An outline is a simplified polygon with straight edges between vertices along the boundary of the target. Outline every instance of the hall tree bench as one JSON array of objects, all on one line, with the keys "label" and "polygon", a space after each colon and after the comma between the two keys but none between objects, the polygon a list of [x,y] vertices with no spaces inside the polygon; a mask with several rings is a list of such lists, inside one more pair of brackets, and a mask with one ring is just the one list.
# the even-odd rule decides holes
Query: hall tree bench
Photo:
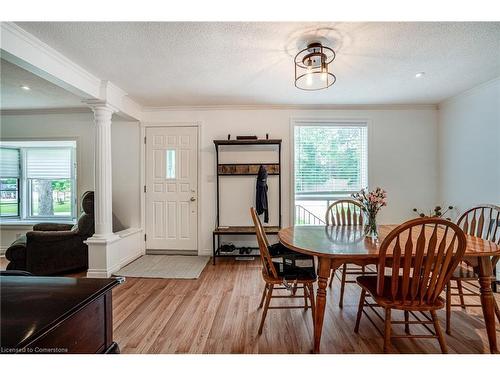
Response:
[{"label": "hall tree bench", "polygon": [[[264,229],[267,235],[277,235],[282,225],[282,220],[281,215],[282,205],[281,182],[282,184],[281,167],[281,151],[282,139],[267,139],[260,139],[214,140],[216,155],[216,226],[212,233],[213,248],[213,254],[212,261],[215,266],[216,257],[252,257],[259,256],[258,247],[248,248],[249,253],[240,253],[238,248],[231,252],[227,252],[221,251],[221,237],[226,235],[237,236],[245,236],[256,235],[255,226],[247,226],[221,225],[220,205],[221,201],[220,190],[221,178],[233,178],[239,176],[257,176],[259,168],[262,165],[266,167],[269,176],[277,176],[278,180],[278,226],[265,226]],[[247,150],[247,146],[253,149],[248,152],[258,152],[263,147],[268,147],[270,151],[276,151],[277,155],[277,162],[235,163],[220,163],[220,155],[223,151],[222,148],[237,148],[243,152]],[[251,184],[255,185],[254,180]]]}]

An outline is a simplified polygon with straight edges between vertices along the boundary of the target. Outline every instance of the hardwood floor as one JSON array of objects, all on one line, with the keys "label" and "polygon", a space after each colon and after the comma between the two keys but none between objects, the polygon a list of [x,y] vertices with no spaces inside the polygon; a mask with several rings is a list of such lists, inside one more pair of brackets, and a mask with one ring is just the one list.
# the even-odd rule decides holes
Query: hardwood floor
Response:
[{"label": "hardwood floor", "polygon": [[[127,278],[126,282],[113,290],[114,339],[120,346],[122,353],[310,353],[312,348],[312,319],[309,311],[297,310],[270,310],[261,337],[257,333],[261,311],[258,307],[263,287],[259,261],[239,261],[228,259],[220,259],[215,266],[209,263],[198,280],[182,280]],[[338,307],[340,280],[336,279],[328,292],[324,327],[321,346],[321,353],[382,353],[382,338],[373,326],[363,316],[358,336],[353,332],[359,297],[359,288],[354,284],[346,284],[343,310]],[[486,334],[480,308],[469,308],[465,311],[455,308],[452,313],[452,336],[445,335],[450,353],[489,353]],[[440,353],[438,340],[420,339],[392,340],[393,352],[398,353]],[[444,310],[438,313],[443,330],[445,325]],[[414,326],[411,332],[426,333],[421,326]],[[1,266],[5,268],[5,261],[2,257]],[[496,299],[500,302],[500,294],[495,294]],[[500,328],[497,324],[497,333],[500,338]],[[285,300],[276,303],[291,303]]]},{"label": "hardwood floor", "polygon": [[[123,353],[309,353],[312,348],[312,319],[310,313],[302,310],[270,310],[261,337],[257,333],[261,311],[258,307],[263,287],[259,261],[241,261],[221,259],[215,267],[209,263],[198,280],[127,279],[126,283],[114,289],[114,309],[115,339],[119,344]],[[359,336],[353,332],[359,297],[359,288],[354,284],[347,284],[345,293],[343,310],[338,307],[339,281],[335,280],[329,292],[321,349],[322,353],[382,353],[382,338],[365,317],[361,322]],[[488,353],[487,339],[480,308],[468,308],[467,312],[457,309],[452,312],[453,335],[446,337],[450,353]],[[440,353],[438,340],[420,339],[393,340],[394,351],[401,353]],[[422,327],[416,325],[411,332],[426,333]],[[444,310],[438,314],[444,328]],[[291,303],[287,300],[281,303]]]}]

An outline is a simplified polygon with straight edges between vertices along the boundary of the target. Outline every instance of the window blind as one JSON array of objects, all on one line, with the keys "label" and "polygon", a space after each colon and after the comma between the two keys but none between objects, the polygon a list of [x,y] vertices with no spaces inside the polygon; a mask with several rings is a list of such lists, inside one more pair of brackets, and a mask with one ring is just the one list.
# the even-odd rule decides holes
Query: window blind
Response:
[{"label": "window blind", "polygon": [[19,178],[20,174],[20,153],[19,149],[10,148],[6,148],[2,147],[0,150],[0,176],[3,177]]},{"label": "window blind", "polygon": [[300,195],[329,194],[345,194],[354,192],[359,190],[367,185],[367,126],[323,125],[316,126],[295,126],[295,192]]},{"label": "window blind", "polygon": [[72,175],[71,149],[67,148],[31,148],[26,150],[26,177],[34,179],[70,179]]}]

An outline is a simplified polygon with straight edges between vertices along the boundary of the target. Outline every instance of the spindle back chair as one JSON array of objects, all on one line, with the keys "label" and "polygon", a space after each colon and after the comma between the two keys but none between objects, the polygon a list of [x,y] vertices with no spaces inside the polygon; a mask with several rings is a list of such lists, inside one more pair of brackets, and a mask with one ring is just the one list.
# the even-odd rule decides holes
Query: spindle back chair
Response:
[{"label": "spindle back chair", "polygon": [[[269,309],[283,309],[304,308],[304,311],[311,307],[312,317],[314,321],[315,308],[313,284],[316,280],[316,275],[314,271],[308,272],[307,268],[297,274],[292,271],[294,288],[291,294],[287,295],[274,295],[275,290],[284,290],[291,291],[288,287],[283,286],[289,276],[283,264],[283,258],[281,264],[274,262],[269,251],[269,243],[266,234],[256,210],[252,207],[250,210],[251,216],[255,227],[262,267],[262,274],[265,284],[259,307],[260,308],[264,306],[258,332],[261,335],[263,327]],[[305,305],[270,306],[270,302],[272,298],[303,298]],[[296,294],[297,289],[304,290],[302,295]]]},{"label": "spindle back chair", "polygon": [[340,199],[331,204],[327,209],[325,217],[326,225],[331,226],[342,225],[363,225],[365,220],[363,210],[363,206],[358,202],[354,200],[350,199]]},{"label": "spindle back chair", "polygon": [[[341,199],[332,203],[328,208],[325,217],[326,226],[363,226],[366,222],[362,204],[356,200],[350,199]],[[357,276],[371,274],[375,273],[372,271],[366,271],[366,266],[360,266],[345,263],[339,271],[340,275],[339,279],[341,284],[339,299],[339,307],[343,308],[343,302],[345,287],[346,283],[356,283],[356,281],[348,279],[346,275],[352,275]],[[332,286],[335,274],[332,270],[329,284],[330,288]]]},{"label": "spindle back chair", "polygon": [[[466,303],[465,297],[474,297],[478,298],[480,295],[476,282],[479,276],[477,268],[464,260],[456,269],[447,285],[446,292],[446,332],[451,335],[451,306],[460,306],[463,310],[467,307],[480,307],[481,303]],[[495,205],[487,204],[483,204],[466,210],[457,221],[457,225],[462,228],[466,235],[477,237],[493,242],[500,245],[500,207]],[[494,270],[500,257],[496,255],[490,259]],[[498,320],[500,323],[500,310],[495,299],[495,312]],[[453,303],[452,296],[459,296],[460,303]]]},{"label": "spindle back chair", "polygon": [[259,248],[259,253],[261,261],[262,266],[262,270],[266,277],[278,279],[278,274],[269,251],[269,243],[260,219],[257,214],[256,210],[252,207],[250,210],[253,222],[255,227],[257,240]]},{"label": "spindle back chair", "polygon": [[[447,351],[445,341],[438,322],[436,310],[444,307],[444,302],[440,295],[456,267],[462,259],[466,249],[466,237],[463,231],[453,222],[439,218],[418,218],[402,224],[390,232],[383,240],[380,246],[377,276],[361,276],[356,280],[362,289],[355,330],[357,333],[362,314],[366,313],[363,307],[380,307],[385,310],[384,353],[389,351],[391,338],[438,338],[443,354]],[[406,335],[391,335],[391,309],[402,310],[406,313],[404,321],[395,321],[394,324],[405,324]],[[409,324],[423,324],[432,335],[410,335]],[[416,317],[416,312],[422,313],[428,320],[422,320]],[[366,299],[368,294],[376,303],[367,303]],[[418,320],[409,321],[409,312]],[[426,326],[433,323],[434,333]],[[423,312],[430,312],[430,317]]]}]

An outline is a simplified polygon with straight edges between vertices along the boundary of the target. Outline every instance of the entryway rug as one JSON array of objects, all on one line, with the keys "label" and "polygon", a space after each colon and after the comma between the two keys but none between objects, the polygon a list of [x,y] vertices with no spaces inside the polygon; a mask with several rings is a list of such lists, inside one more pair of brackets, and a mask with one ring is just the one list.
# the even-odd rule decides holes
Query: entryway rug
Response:
[{"label": "entryway rug", "polygon": [[179,279],[197,279],[210,259],[208,256],[193,256],[171,255],[144,255],[124,267],[114,274],[118,276],[145,278],[156,278]]}]

